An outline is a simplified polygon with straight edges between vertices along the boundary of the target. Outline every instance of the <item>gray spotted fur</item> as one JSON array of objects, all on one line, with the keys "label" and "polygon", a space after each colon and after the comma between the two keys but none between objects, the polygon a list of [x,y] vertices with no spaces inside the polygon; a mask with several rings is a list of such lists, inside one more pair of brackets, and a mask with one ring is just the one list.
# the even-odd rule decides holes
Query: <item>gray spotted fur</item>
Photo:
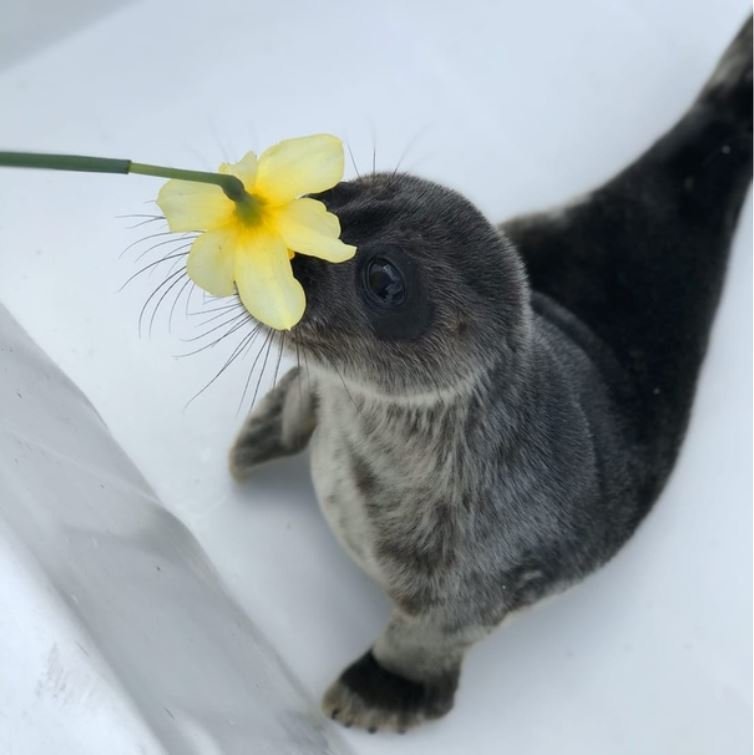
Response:
[{"label": "gray spotted fur", "polygon": [[308,295],[307,315],[289,334],[311,371],[291,371],[250,416],[230,457],[234,473],[240,476],[257,463],[310,446],[312,475],[322,511],[346,551],[393,599],[392,617],[370,652],[350,666],[324,695],[324,710],[347,725],[403,730],[444,713],[451,707],[464,652],[511,613],[581,579],[608,560],[630,536],[662,489],[680,446],[723,275],[731,235],[751,174],[751,27],[745,28],[689,114],[636,163],[599,191],[560,211],[509,223],[510,234],[493,228],[466,200],[451,191],[407,175],[379,175],[340,185],[320,198],[340,217],[344,239],[366,254],[373,243],[401,245],[420,270],[423,294],[414,317],[427,321],[427,331],[409,338],[376,329],[359,295],[358,259],[335,266],[297,255],[293,266]]}]

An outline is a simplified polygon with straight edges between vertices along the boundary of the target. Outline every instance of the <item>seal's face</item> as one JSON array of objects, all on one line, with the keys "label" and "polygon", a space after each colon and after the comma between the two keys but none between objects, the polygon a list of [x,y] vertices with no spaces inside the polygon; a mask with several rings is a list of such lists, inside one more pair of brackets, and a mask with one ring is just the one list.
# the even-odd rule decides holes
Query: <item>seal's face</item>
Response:
[{"label": "seal's face", "polygon": [[356,257],[337,266],[299,255],[293,261],[294,272],[306,291],[308,304],[303,320],[291,331],[291,340],[322,368],[329,368],[344,378],[388,395],[421,393],[453,388],[509,346],[514,348],[520,325],[524,292],[523,273],[517,257],[493,227],[462,196],[427,181],[400,174],[379,174],[339,185],[317,197],[340,217],[343,241],[358,246]]}]

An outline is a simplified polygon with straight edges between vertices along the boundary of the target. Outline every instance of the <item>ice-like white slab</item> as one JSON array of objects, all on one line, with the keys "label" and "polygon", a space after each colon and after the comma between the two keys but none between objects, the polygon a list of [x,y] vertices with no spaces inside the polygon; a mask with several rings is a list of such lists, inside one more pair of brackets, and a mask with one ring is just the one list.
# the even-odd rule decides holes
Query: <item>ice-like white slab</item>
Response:
[{"label": "ice-like white slab", "polygon": [[161,505],[86,399],[31,341],[0,306],[0,606],[0,709],[0,751],[28,755],[58,753],[247,753],[251,741],[258,752],[302,754],[339,752],[316,709],[260,632],[227,594],[214,568],[188,530]]},{"label": "ice-like white slab", "polygon": [[[0,76],[3,147],[90,152],[207,168],[287,136],[328,130],[348,138],[359,170],[384,169],[401,166],[462,190],[493,220],[560,201],[603,180],[647,145],[681,113],[748,12],[744,0],[701,2],[626,0],[521,3],[337,2],[254,3],[220,0],[209,4],[173,1],[134,4]],[[606,568],[573,591],[522,616],[470,653],[455,711],[448,719],[402,738],[344,734],[359,753],[583,753],[687,755],[692,752],[738,755],[751,751],[751,205],[747,203],[733,252],[728,279],[682,460],[658,506],[625,550]],[[158,186],[146,179],[0,172],[0,299],[84,391],[167,508],[190,528],[237,601],[315,698],[340,668],[371,644],[387,614],[386,600],[338,549],[316,510],[304,457],[269,466],[245,487],[233,486],[225,470],[225,453],[241,419],[236,410],[246,377],[244,367],[231,370],[185,410],[185,402],[218,370],[233,343],[178,361],[169,356],[193,348],[180,340],[198,332],[178,310],[173,334],[167,332],[167,312],[158,318],[151,339],[138,339],[137,311],[160,277],[148,275],[119,294],[117,288],[135,269],[133,249],[120,260],[117,253],[145,229],[127,230],[115,214],[146,212]],[[154,614],[144,606],[145,627]]]}]

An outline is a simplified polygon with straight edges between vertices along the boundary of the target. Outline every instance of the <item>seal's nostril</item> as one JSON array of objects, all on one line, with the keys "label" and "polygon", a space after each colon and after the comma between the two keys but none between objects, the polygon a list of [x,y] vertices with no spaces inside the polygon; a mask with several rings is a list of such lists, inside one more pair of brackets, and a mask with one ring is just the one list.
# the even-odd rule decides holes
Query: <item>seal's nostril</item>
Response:
[{"label": "seal's nostril", "polygon": [[301,284],[307,294],[312,286],[315,275],[312,267],[313,258],[305,255],[296,254],[292,260],[291,265],[294,276]]},{"label": "seal's nostril", "polygon": [[301,283],[310,305],[315,297],[318,291],[322,290],[322,284],[329,274],[328,267],[331,264],[317,258],[297,253],[291,261],[292,270],[295,278]]}]

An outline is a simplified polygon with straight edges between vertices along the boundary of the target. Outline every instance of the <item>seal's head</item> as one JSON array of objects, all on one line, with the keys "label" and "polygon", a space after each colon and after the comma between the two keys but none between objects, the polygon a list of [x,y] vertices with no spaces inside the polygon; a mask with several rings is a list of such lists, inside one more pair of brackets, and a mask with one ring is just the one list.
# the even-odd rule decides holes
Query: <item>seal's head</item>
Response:
[{"label": "seal's head", "polygon": [[308,304],[303,320],[291,331],[291,338],[320,368],[333,370],[342,378],[387,396],[411,395],[455,388],[481,369],[516,349],[522,338],[526,289],[523,268],[514,250],[480,212],[459,194],[427,181],[401,174],[379,174],[340,184],[317,197],[340,218],[343,241],[359,247],[354,259],[335,266],[304,255],[293,259],[294,272],[306,291]]}]

